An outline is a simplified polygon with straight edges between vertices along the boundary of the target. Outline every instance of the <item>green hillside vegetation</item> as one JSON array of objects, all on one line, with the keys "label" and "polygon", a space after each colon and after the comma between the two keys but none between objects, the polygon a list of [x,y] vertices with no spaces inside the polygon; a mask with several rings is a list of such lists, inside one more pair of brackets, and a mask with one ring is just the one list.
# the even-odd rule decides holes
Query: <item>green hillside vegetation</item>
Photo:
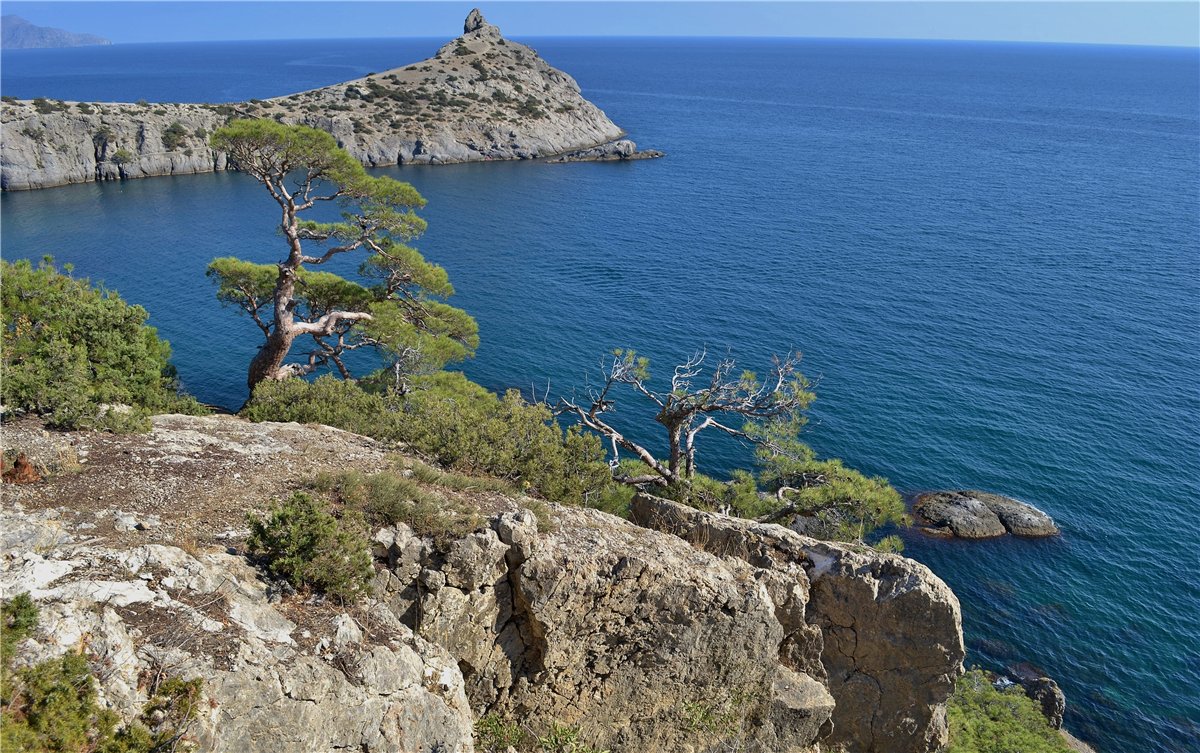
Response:
[{"label": "green hillside vegetation", "polygon": [[187,681],[164,674],[155,679],[148,693],[150,697],[139,718],[123,726],[117,714],[100,706],[91,664],[85,654],[69,653],[28,666],[16,668],[13,661],[17,645],[34,634],[38,625],[38,609],[26,593],[3,602],[3,663],[0,669],[0,750],[15,753],[30,753],[87,751],[97,753],[154,753],[195,750],[185,736],[199,709],[202,687],[200,679]]},{"label": "green hillside vegetation", "polygon": [[62,429],[146,430],[149,426],[147,417],[153,413],[176,412],[196,414],[204,409],[194,400],[180,394],[174,368],[170,365],[170,345],[145,323],[149,315],[142,307],[128,304],[116,293],[71,276],[69,267],[64,274],[48,258],[36,267],[26,260],[0,263],[3,318],[3,380],[0,384],[0,397],[8,411],[37,413],[46,417],[50,427]]},{"label": "green hillside vegetation", "polygon": [[948,705],[947,715],[950,726],[950,743],[947,753],[1071,753],[1061,733],[1049,726],[1034,701],[1024,694],[1019,686],[1011,686],[1003,690],[997,689],[986,672],[974,668],[960,678]]}]

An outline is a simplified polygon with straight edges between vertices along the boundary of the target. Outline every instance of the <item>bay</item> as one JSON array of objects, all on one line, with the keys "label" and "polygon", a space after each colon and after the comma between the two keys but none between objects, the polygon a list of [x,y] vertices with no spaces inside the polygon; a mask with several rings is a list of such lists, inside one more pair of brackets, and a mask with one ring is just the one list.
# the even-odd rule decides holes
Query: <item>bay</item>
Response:
[{"label": "bay", "polygon": [[[1067,726],[1103,751],[1192,751],[1200,749],[1200,251],[1200,63],[1196,50],[1091,46],[824,40],[528,39],[643,146],[667,151],[666,159],[628,164],[500,164],[380,170],[411,182],[430,200],[421,251],[448,269],[460,304],[480,321],[483,346],[463,370],[486,386],[555,395],[582,388],[605,351],[634,346],[662,373],[700,346],[764,370],[770,354],[798,348],[819,393],[807,439],[820,451],[890,480],[907,494],[934,488],[981,488],[1022,498],[1048,511],[1064,529],[1060,540],[947,542],[906,534],[907,554],[930,565],[961,596],[970,663],[997,668],[1017,658],[1035,662],[1060,681],[1069,698]],[[232,254],[266,262],[280,255],[271,201],[245,176],[223,174],[69,187],[0,196],[5,258],[51,255],[146,307],[173,347],[185,385],[202,400],[236,408],[245,397],[244,374],[257,331],[217,303],[202,271],[212,257]],[[302,42],[200,43],[3,52],[3,93],[89,100],[230,101],[288,93],[411,62],[433,52],[440,40],[311,40]],[[744,449],[718,442],[700,446],[702,467],[719,472],[750,462]],[[631,425],[651,422],[631,398],[622,412]]]}]

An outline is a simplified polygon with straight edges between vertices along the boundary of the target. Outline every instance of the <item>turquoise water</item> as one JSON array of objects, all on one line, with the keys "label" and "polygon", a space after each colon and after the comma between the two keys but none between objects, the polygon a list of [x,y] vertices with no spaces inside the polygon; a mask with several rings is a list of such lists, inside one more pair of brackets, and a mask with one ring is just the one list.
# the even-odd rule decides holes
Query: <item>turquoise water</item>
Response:
[{"label": "turquoise water", "polygon": [[[806,373],[820,381],[808,439],[819,451],[889,478],[903,491],[972,486],[1020,497],[1050,512],[1064,529],[1060,540],[951,543],[906,534],[908,554],[930,565],[962,598],[970,662],[995,667],[1017,658],[1036,662],[1059,680],[1069,697],[1067,726],[1105,753],[1200,750],[1200,243],[1200,63],[1196,51],[1113,47],[903,42],[542,39],[532,43],[644,146],[667,150],[667,159],[629,164],[502,164],[392,169],[430,199],[422,251],[448,268],[461,304],[480,320],[483,345],[466,373],[487,385],[563,394],[583,384],[607,349],[629,345],[650,356],[661,372],[702,344],[761,368],[773,352],[803,349]],[[70,187],[1,197],[3,254],[9,258],[51,253],[150,309],[190,390],[206,401],[238,406],[257,330],[217,304],[202,271],[210,258],[230,253],[268,262],[279,255],[270,200],[250,180],[230,174]],[[421,58],[439,46],[435,40],[149,46],[3,54],[4,94],[92,99],[226,101],[295,91]],[[749,461],[737,446],[709,443],[700,447],[700,464],[717,471]],[[624,420],[643,419],[630,399]]]}]

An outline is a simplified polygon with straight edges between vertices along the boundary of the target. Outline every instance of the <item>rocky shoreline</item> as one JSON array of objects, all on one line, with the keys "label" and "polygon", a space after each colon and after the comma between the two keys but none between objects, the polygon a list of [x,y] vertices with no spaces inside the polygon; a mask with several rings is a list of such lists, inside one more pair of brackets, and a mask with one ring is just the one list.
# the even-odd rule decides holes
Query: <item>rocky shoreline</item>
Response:
[{"label": "rocky shoreline", "polygon": [[247,422],[231,416],[156,416],[150,434],[46,433],[35,420],[6,424],[5,448],[26,453],[45,481],[6,488],[0,584],[6,595],[28,590],[46,619],[43,628],[18,648],[25,663],[81,649],[106,670],[98,685],[104,703],[128,720],[147,703],[139,675],[164,670],[203,681],[204,710],[188,733],[202,751],[357,750],[473,750],[474,723],[483,718],[517,719],[534,731],[568,724],[593,745],[616,753],[738,750],[816,752],[838,744],[851,753],[929,753],[946,745],[945,705],[965,657],[958,600],[942,581],[916,561],[858,546],[817,541],[777,526],[702,512],[650,496],[638,496],[630,522],[591,509],[552,506],[544,523],[529,511],[534,501],[481,489],[429,488],[478,507],[480,526],[442,541],[400,524],[374,532],[374,596],[350,606],[283,591],[245,556],[246,512],[286,496],[324,469],[374,471],[397,461],[392,450],[366,438],[325,427]]},{"label": "rocky shoreline", "polygon": [[566,157],[562,161],[642,159],[662,155],[658,152],[641,152],[601,110],[583,97],[574,78],[543,61],[533,49],[507,39],[475,9],[464,23],[464,33],[426,60],[327,87],[269,99],[230,104],[115,103],[4,99],[0,106],[4,137],[0,150],[0,190],[31,190],[69,184],[220,171],[231,168],[225,154],[211,149],[207,136],[233,118],[271,118],[326,130],[363,165],[439,164]]}]

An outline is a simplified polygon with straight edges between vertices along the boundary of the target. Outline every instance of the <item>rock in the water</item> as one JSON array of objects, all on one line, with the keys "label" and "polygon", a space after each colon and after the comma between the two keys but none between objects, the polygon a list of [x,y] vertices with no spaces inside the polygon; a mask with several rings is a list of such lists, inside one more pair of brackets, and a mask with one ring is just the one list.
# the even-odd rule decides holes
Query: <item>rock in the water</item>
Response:
[{"label": "rock in the water", "polygon": [[621,139],[587,149],[573,151],[552,158],[546,161],[553,163],[602,161],[623,161],[658,158],[664,156],[663,152],[656,150],[638,150],[634,141],[627,139]]},{"label": "rock in the water", "polygon": [[960,538],[973,539],[994,538],[1008,533],[1028,537],[1044,537],[1058,534],[1059,530],[1050,517],[1031,505],[998,495],[979,491],[945,491],[919,495],[913,508],[914,515],[927,532],[939,535],[948,533]]},{"label": "rock in the water", "polygon": [[955,492],[940,492],[920,496],[913,508],[914,514],[919,521],[935,529],[948,530],[958,537],[972,539],[992,538],[1004,535],[1007,531],[998,516],[980,500]]},{"label": "rock in the water", "polygon": [[1043,537],[1057,535],[1060,531],[1050,516],[1033,506],[1010,498],[984,492],[972,491],[966,493],[984,502],[992,512],[996,514],[1009,533],[1019,536],[1032,537]]},{"label": "rock in the water", "polygon": [[1065,695],[1055,680],[1045,675],[1043,671],[1028,662],[1023,662],[1008,667],[1008,672],[1023,688],[1027,696],[1039,704],[1042,713],[1053,728],[1061,730],[1066,706]]}]

